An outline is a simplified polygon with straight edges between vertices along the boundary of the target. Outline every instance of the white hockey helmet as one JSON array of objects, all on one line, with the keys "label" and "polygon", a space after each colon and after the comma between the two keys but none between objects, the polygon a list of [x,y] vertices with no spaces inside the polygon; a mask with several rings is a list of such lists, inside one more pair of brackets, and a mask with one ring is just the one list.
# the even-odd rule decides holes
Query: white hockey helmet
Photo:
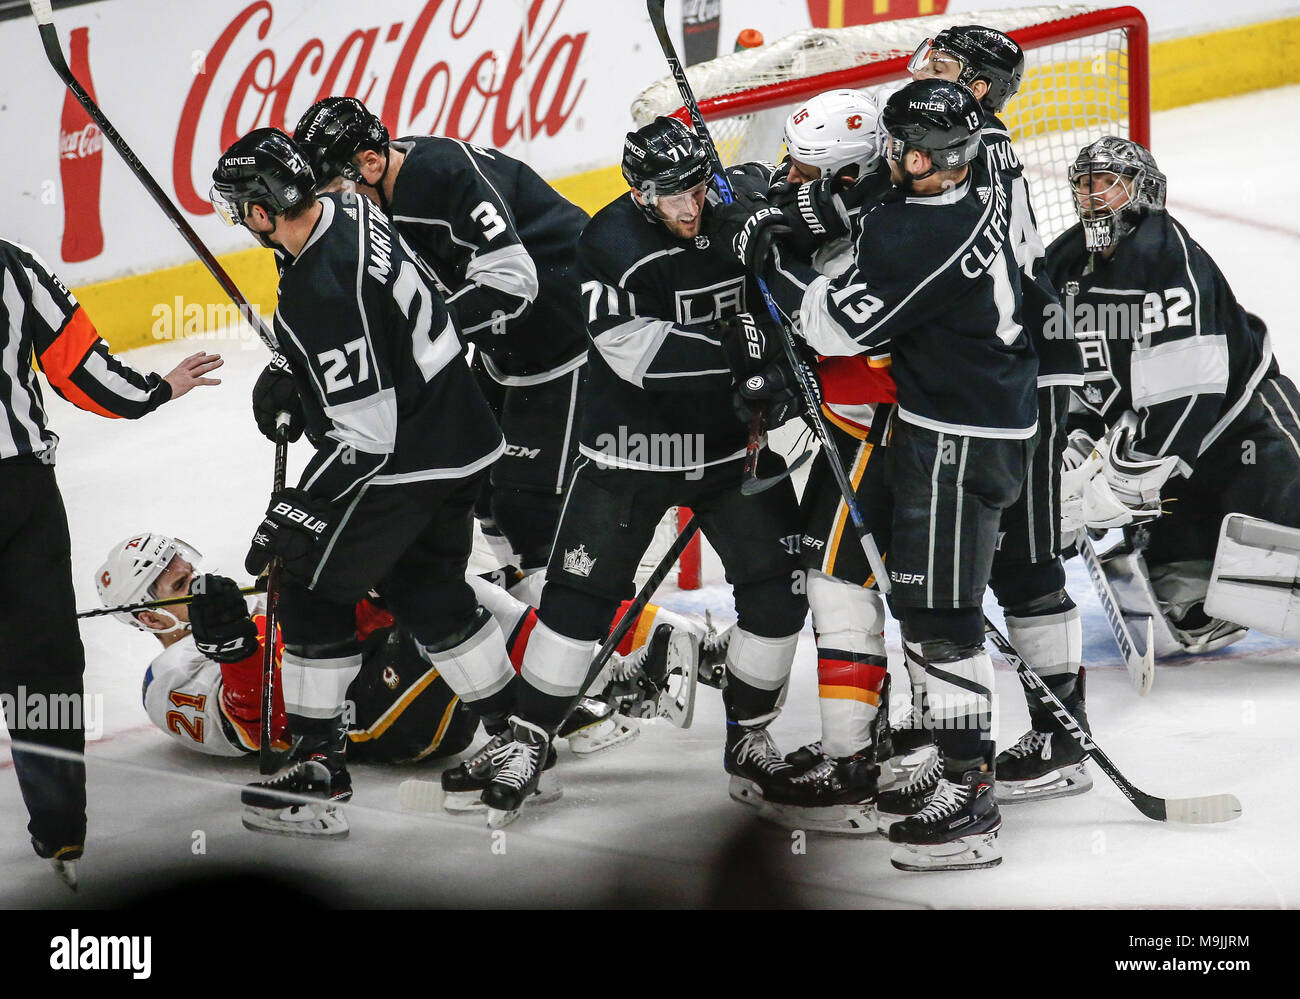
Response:
[{"label": "white hockey helmet", "polygon": [[[182,540],[157,533],[143,533],[129,537],[112,548],[105,561],[96,572],[95,583],[101,600],[106,607],[145,602],[151,598],[154,585],[173,559],[179,556],[196,568],[202,557],[198,550]],[[162,608],[158,608],[156,612],[172,618],[174,624],[164,629],[149,629],[131,612],[116,612],[113,616],[141,630],[164,634],[188,626]]]},{"label": "white hockey helmet", "polygon": [[788,153],[802,163],[822,168],[823,176],[835,176],[852,164],[859,165],[858,175],[862,176],[874,167],[880,155],[880,142],[878,129],[879,108],[870,96],[860,91],[843,89],[828,91],[814,97],[793,112],[787,119],[784,129],[784,139]]}]

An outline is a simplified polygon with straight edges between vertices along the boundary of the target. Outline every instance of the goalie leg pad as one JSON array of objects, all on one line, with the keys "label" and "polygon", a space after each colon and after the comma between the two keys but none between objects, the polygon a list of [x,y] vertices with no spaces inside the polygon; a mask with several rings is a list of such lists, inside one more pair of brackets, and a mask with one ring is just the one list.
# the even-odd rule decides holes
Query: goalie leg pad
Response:
[{"label": "goalie leg pad", "polygon": [[1282,638],[1300,639],[1300,530],[1232,512],[1223,519],[1205,605],[1206,615]]}]

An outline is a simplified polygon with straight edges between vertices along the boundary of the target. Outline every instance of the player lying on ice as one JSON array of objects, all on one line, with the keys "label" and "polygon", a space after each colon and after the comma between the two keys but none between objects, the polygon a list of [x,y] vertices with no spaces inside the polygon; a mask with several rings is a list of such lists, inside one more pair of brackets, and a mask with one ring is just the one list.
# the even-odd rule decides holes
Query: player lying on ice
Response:
[{"label": "player lying on ice", "polygon": [[[114,546],[96,574],[96,585],[106,607],[190,595],[193,602],[115,614],[120,619],[155,636],[163,647],[145,672],[142,697],[151,721],[184,747],[213,756],[238,757],[258,752],[265,617],[260,604],[253,612],[233,580],[199,570],[200,554],[185,542],[155,532],[136,535]],[[347,689],[347,757],[350,762],[405,763],[451,758],[467,749],[479,725],[479,716],[454,693],[373,594],[355,607],[356,636],[362,647],[362,667]],[[683,728],[692,722],[696,668],[704,625],[650,604],[560,731],[574,753],[584,755],[623,745],[640,734],[633,717],[663,717]],[[486,579],[470,575],[467,580],[506,636],[511,661],[518,665],[536,620],[535,611]],[[287,815],[267,815],[262,809],[246,809],[244,823],[258,830],[303,835],[346,835],[346,823],[312,808],[292,808]],[[442,774],[448,811],[478,810],[485,759],[481,751]],[[277,668],[272,734],[279,748],[291,747]],[[331,787],[332,802],[345,802],[352,796],[349,778]],[[558,797],[558,783],[545,782],[538,793]],[[284,643],[277,639],[275,654],[278,667]]]},{"label": "player lying on ice", "polygon": [[1300,571],[1300,398],[1292,381],[1279,370],[1264,322],[1241,307],[1215,261],[1165,209],[1167,181],[1150,152],[1129,138],[1105,137],[1081,149],[1069,173],[1079,222],[1050,245],[1045,269],[1061,296],[1060,333],[1078,338],[1085,361],[1085,384],[1074,392],[1077,424],[1063,481],[1063,532],[1122,528],[1126,539],[1102,560],[1125,615],[1154,621],[1155,656],[1213,651],[1243,637],[1249,627],[1287,638],[1300,638],[1300,618],[1294,585]]}]

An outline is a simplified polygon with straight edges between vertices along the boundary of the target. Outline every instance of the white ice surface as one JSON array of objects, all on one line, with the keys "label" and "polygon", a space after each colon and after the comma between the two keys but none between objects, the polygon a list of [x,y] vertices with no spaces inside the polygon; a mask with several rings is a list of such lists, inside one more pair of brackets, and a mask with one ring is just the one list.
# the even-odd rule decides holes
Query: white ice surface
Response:
[{"label": "white ice surface", "polygon": [[[164,869],[184,879],[236,864],[286,872],[350,903],[571,904],[593,901],[699,903],[747,886],[769,900],[831,905],[1102,907],[1295,906],[1300,903],[1300,856],[1294,848],[1300,801],[1294,788],[1300,706],[1300,649],[1256,635],[1214,656],[1159,667],[1153,692],[1135,696],[1077,559],[1070,564],[1070,591],[1084,609],[1090,714],[1098,741],[1132,781],[1164,797],[1230,791],[1243,800],[1244,817],[1221,827],[1177,828],[1146,820],[1094,766],[1095,790],[1081,797],[1004,808],[1001,868],[963,874],[907,875],[889,866],[887,842],[810,837],[802,854],[783,831],[750,828],[744,808],[728,800],[721,763],[722,711],[717,692],[701,687],[694,727],[684,733],[655,722],[628,748],[579,762],[562,748],[562,800],[529,813],[496,839],[476,820],[399,813],[397,784],[413,775],[434,780],[437,768],[356,767],[352,835],[346,842],[319,844],[253,834],[240,827],[237,788],[256,774],[254,761],[219,761],[183,751],[150,726],[140,704],[141,674],[158,647],[153,639],[106,617],[82,622],[88,693],[103,698],[103,735],[89,747],[90,831],[81,894],[72,897],[31,853],[8,752],[0,745],[0,905],[106,904],[126,893],[142,872]],[[54,425],[63,437],[57,472],[69,513],[79,607],[97,606],[92,575],[113,542],[147,528],[181,535],[237,578],[251,530],[262,511],[270,482],[271,448],[252,427],[247,398],[265,351],[255,342],[227,345],[222,387],[197,392],[138,423],[99,420],[46,393]],[[1172,211],[1217,260],[1243,304],[1267,319],[1284,371],[1300,374],[1300,336],[1293,307],[1296,258],[1300,257],[1300,199],[1282,165],[1300,162],[1300,133],[1278,125],[1300,111],[1300,87],[1288,87],[1155,115],[1153,148],[1170,181]],[[788,703],[773,732],[790,749],[818,736],[814,645],[805,628]],[[1027,724],[1016,676],[996,656],[1000,743],[1017,739]],[[685,609],[710,609],[723,623],[734,617],[726,584],[715,582],[693,593],[664,589],[660,602]],[[201,342],[153,346],[128,355],[141,368],[166,371]],[[892,627],[888,641],[900,690],[907,685]],[[714,556],[706,552],[705,578],[721,579]],[[730,860],[714,862],[729,844]]]}]

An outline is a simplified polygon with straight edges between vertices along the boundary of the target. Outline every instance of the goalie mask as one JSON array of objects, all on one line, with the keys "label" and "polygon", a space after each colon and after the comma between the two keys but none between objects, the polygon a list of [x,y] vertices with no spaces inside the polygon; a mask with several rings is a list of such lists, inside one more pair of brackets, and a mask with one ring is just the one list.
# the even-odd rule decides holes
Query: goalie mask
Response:
[{"label": "goalie mask", "polygon": [[[106,560],[96,572],[95,583],[100,598],[105,607],[145,602],[155,598],[155,589],[158,579],[177,556],[196,568],[203,557],[197,550],[182,540],[155,533],[147,533],[130,537],[112,548]],[[187,629],[190,625],[179,620],[165,608],[155,608],[152,612],[171,618],[173,624],[163,629],[150,629],[131,612],[121,611],[111,615],[143,631],[161,634]]]},{"label": "goalie mask", "polygon": [[1150,152],[1137,142],[1116,136],[1106,136],[1081,149],[1068,172],[1076,210],[1083,227],[1086,247],[1089,252],[1098,252],[1113,246],[1135,229],[1142,218],[1151,213],[1164,211],[1167,185],[1166,177],[1158,168]]},{"label": "goalie mask", "polygon": [[945,29],[919,45],[909,62],[908,71],[915,76],[941,78],[945,75],[945,62],[956,62],[956,81],[968,86],[982,79],[989,87],[980,103],[990,114],[999,114],[1019,88],[1024,74],[1025,60],[1023,50],[1012,38],[1000,31],[979,25],[961,25]]},{"label": "goalie mask", "polygon": [[880,112],[874,100],[866,94],[855,90],[834,90],[816,96],[791,114],[785,124],[783,137],[788,153],[799,162],[821,168],[823,177],[851,176],[856,178],[866,175],[876,166],[880,155],[880,140],[877,129]]},{"label": "goalie mask", "polygon": [[707,182],[712,173],[707,152],[702,141],[685,125],[674,118],[659,116],[651,123],[626,135],[621,167],[625,181],[642,196],[638,206],[650,221],[658,223],[663,219],[654,209],[663,202],[662,211],[665,216],[671,215],[674,200],[686,197]]}]

